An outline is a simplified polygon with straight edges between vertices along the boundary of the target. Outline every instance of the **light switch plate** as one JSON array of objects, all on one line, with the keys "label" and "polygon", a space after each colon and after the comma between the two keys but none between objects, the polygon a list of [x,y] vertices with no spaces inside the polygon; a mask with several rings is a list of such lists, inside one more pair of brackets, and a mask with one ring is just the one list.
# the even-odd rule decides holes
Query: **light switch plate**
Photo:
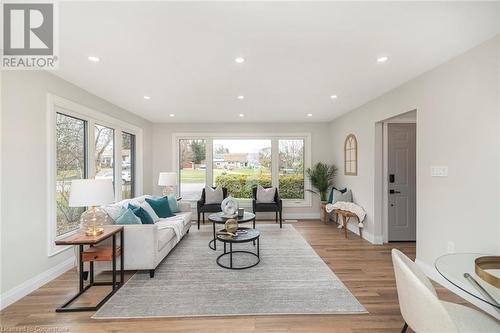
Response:
[{"label": "light switch plate", "polygon": [[431,166],[431,176],[434,177],[447,177],[448,175],[448,167],[446,166]]}]

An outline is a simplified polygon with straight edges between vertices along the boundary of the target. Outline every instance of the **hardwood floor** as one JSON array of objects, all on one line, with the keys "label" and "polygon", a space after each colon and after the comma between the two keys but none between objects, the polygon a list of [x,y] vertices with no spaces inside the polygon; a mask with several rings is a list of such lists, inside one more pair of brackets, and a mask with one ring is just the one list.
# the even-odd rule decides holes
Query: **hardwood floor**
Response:
[{"label": "hardwood floor", "polygon": [[[403,320],[400,314],[390,252],[391,248],[398,248],[413,259],[415,255],[415,243],[393,243],[386,245],[373,245],[350,232],[349,239],[345,239],[342,231],[332,224],[326,225],[316,220],[312,220],[293,223],[295,227],[361,303],[365,306],[369,314],[353,315],[312,315],[214,317],[171,319],[91,320],[92,312],[68,313],[55,313],[54,309],[70,296],[76,292],[77,275],[75,270],[69,271],[10,306],[0,313],[0,331],[33,331],[37,328],[39,332],[223,332],[322,332],[355,333],[400,332],[403,325]],[[102,289],[90,293],[77,304],[90,304],[107,291],[104,286]],[[465,303],[460,298],[437,286],[441,298],[451,301]],[[196,232],[196,227],[192,226],[192,232]],[[134,273],[129,272],[127,279]],[[209,228],[208,223],[203,228]]]}]

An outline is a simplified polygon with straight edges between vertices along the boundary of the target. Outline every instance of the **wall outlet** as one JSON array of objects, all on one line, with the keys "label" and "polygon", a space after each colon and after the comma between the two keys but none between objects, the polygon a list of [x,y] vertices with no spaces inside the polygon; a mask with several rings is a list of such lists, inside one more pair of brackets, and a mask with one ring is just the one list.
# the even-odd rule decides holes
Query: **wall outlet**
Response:
[{"label": "wall outlet", "polygon": [[448,241],[447,244],[447,253],[450,254],[454,253],[455,251],[455,246],[454,242],[450,241]]},{"label": "wall outlet", "polygon": [[447,177],[448,175],[448,167],[446,166],[431,166],[431,176],[434,177]]}]

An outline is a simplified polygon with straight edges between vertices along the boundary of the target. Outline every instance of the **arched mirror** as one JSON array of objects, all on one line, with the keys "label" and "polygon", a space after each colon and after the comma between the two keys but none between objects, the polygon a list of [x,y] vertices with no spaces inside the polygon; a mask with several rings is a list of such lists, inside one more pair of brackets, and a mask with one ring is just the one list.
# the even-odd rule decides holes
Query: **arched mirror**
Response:
[{"label": "arched mirror", "polygon": [[346,138],[344,146],[344,165],[345,175],[357,175],[358,165],[358,147],[357,140],[354,134],[349,134]]}]

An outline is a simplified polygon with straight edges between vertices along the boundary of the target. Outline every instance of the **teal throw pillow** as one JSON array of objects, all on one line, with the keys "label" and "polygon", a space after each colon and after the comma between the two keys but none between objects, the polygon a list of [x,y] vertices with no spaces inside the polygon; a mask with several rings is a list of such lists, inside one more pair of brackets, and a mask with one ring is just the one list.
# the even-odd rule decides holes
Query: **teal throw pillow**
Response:
[{"label": "teal throw pillow", "polygon": [[166,218],[170,217],[175,216],[172,212],[169,204],[169,200],[164,197],[160,197],[162,198],[145,198],[146,202],[150,205],[158,216],[158,217],[162,218]]},{"label": "teal throw pillow", "polygon": [[173,194],[171,194],[167,196],[168,202],[172,213],[175,213],[180,212],[180,208],[179,208],[177,199],[175,195]]},{"label": "teal throw pillow", "polygon": [[142,224],[141,219],[137,216],[134,213],[131,209],[128,209],[124,210],[123,214],[116,219],[115,224],[123,225],[138,224]]},{"label": "teal throw pillow", "polygon": [[154,224],[154,222],[150,215],[141,207],[137,207],[130,204],[129,203],[128,208],[132,210],[132,211],[136,216],[140,218],[142,224]]}]

